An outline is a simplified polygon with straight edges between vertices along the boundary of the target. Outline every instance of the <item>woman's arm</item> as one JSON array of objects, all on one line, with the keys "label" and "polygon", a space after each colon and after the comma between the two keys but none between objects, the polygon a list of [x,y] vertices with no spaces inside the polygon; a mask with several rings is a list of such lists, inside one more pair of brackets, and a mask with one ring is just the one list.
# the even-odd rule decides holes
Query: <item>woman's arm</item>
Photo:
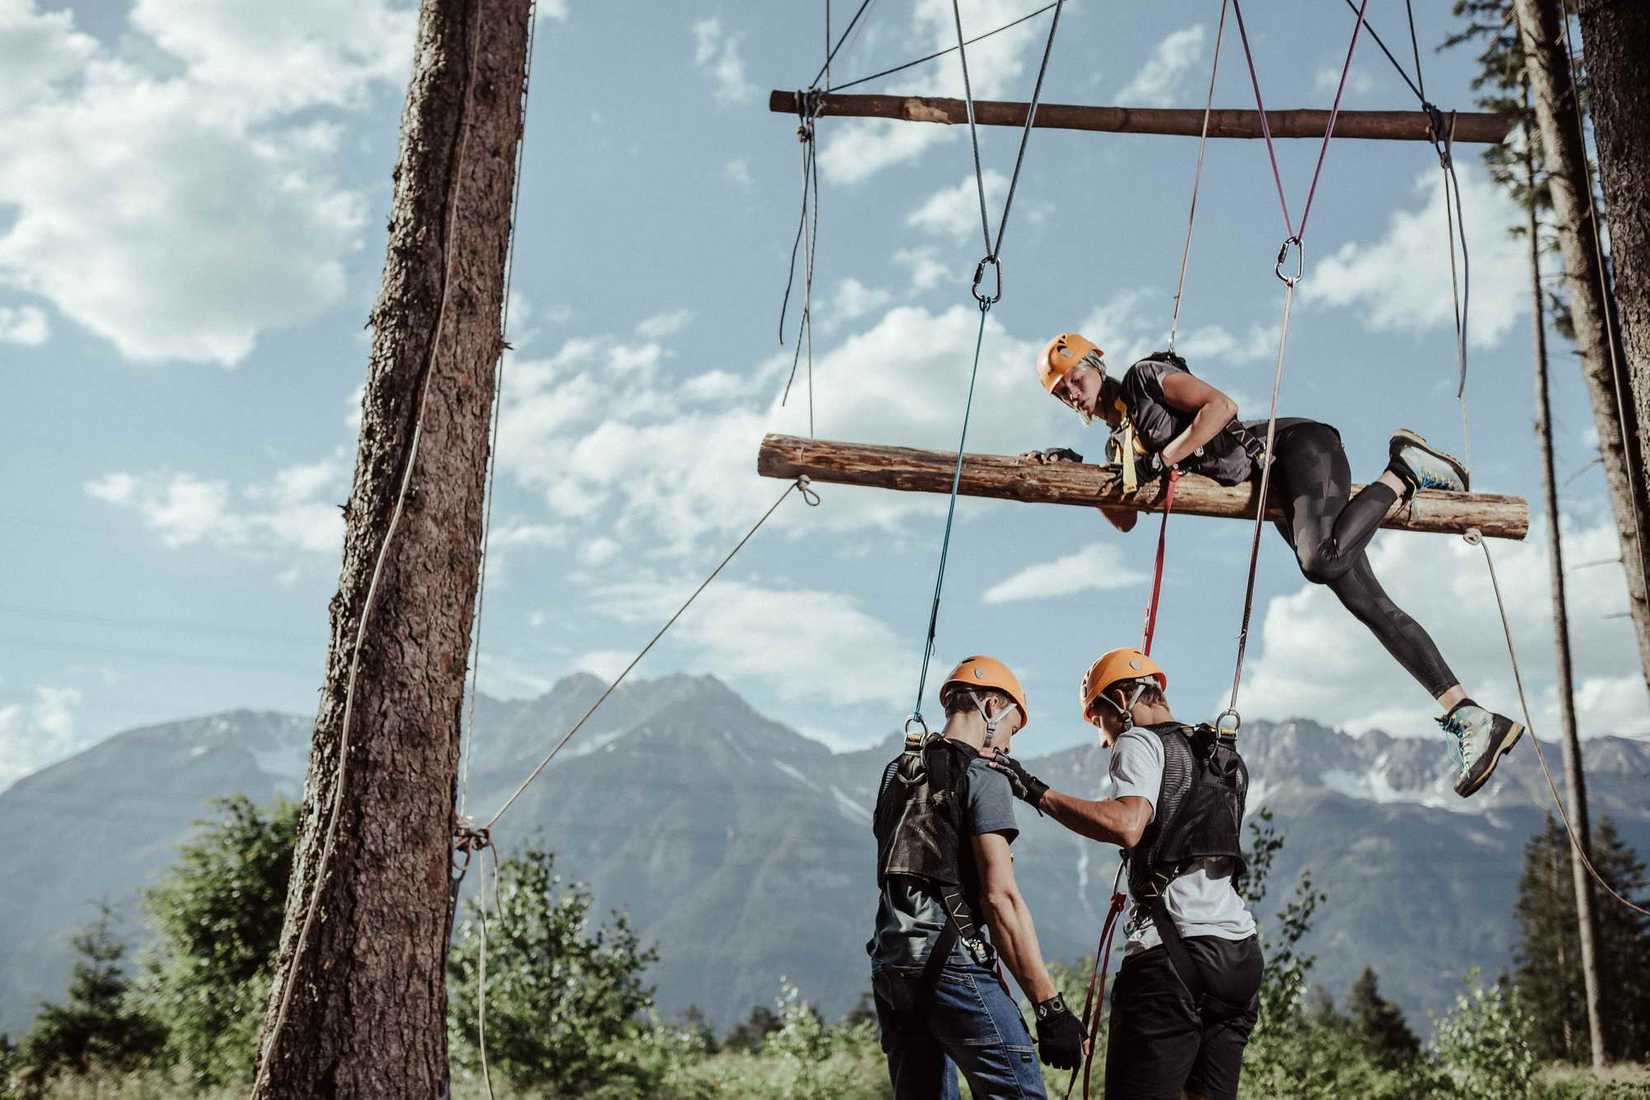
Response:
[{"label": "woman's arm", "polygon": [[1195,413],[1192,423],[1159,453],[1164,465],[1177,465],[1211,440],[1234,418],[1237,412],[1237,404],[1221,391],[1189,373],[1165,373],[1160,380],[1165,400],[1171,408],[1184,413]]}]

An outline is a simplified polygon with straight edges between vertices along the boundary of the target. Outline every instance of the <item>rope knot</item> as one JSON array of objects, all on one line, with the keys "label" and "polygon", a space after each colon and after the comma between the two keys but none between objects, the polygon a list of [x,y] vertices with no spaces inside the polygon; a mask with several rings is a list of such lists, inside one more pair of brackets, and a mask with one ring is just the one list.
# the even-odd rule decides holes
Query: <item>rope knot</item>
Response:
[{"label": "rope knot", "polygon": [[800,475],[796,482],[796,487],[809,507],[818,507],[821,503],[821,499],[818,493],[811,488],[812,482],[808,475]]},{"label": "rope knot", "polygon": [[471,819],[460,815],[455,826],[453,836],[454,849],[463,852],[468,856],[491,846],[490,828],[477,827]]}]

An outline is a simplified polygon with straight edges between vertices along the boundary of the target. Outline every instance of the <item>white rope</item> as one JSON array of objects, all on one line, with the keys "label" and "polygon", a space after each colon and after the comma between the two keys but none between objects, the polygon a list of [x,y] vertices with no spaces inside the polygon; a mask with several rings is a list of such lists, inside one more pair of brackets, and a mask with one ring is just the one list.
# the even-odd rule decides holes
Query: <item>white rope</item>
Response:
[{"label": "white rope", "polygon": [[469,115],[478,51],[480,12],[486,0],[477,0],[470,28],[470,55],[460,116],[458,150],[452,164],[451,190],[448,196],[447,222],[443,242],[443,273],[442,292],[430,344],[408,452],[393,511],[377,555],[357,625],[346,684],[345,702],[338,744],[338,764],[330,812],[304,918],[288,967],[277,1011],[261,1055],[251,1094],[255,1098],[265,1085],[288,1015],[335,846],[345,787],[356,684],[368,624],[387,557],[404,510],[419,449],[436,355],[439,349],[450,297],[454,261],[453,236],[469,130]]},{"label": "white rope", "polygon": [[1548,787],[1574,851],[1594,882],[1620,904],[1637,913],[1650,917],[1650,910],[1636,904],[1618,893],[1597,870],[1580,840],[1565,810],[1563,802],[1533,725],[1507,614],[1489,547],[1477,528],[1471,528],[1463,537],[1469,544],[1480,546],[1486,562],[1503,631],[1522,714]]}]

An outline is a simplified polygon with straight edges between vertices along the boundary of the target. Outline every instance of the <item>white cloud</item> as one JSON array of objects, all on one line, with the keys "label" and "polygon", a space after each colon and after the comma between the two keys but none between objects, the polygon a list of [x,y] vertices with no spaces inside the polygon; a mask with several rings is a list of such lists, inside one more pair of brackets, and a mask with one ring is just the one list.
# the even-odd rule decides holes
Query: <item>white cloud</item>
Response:
[{"label": "white cloud", "polygon": [[32,306],[12,307],[0,307],[0,343],[10,343],[31,347],[41,346],[48,339],[50,331],[47,317],[40,308]]},{"label": "white cloud", "polygon": [[855,320],[881,309],[893,300],[892,293],[884,289],[867,286],[856,278],[848,277],[838,283],[827,304],[825,313],[834,324]]},{"label": "white cloud", "polygon": [[588,672],[611,685],[634,657],[634,653],[628,653],[616,650],[596,650],[578,655],[569,665],[569,672]]},{"label": "white cloud", "polygon": [[348,470],[340,454],[318,462],[292,465],[276,471],[266,484],[246,486],[237,493],[225,480],[201,478],[188,472],[162,471],[140,474],[116,472],[85,483],[86,494],[114,506],[134,510],[148,529],[169,549],[205,545],[261,556],[278,551],[335,554],[342,550],[343,522],[338,505],[348,493]]},{"label": "white cloud", "polygon": [[[958,185],[935,192],[907,217],[907,224],[924,231],[962,240],[981,232],[979,185],[970,173]],[[997,210],[1000,199],[1006,192],[1009,178],[996,170],[986,170],[982,175],[988,215]]]},{"label": "white cloud", "polygon": [[354,4],[247,5],[225,1],[142,0],[133,6],[118,50],[76,31],[67,13],[36,13],[33,0],[13,1],[0,19],[0,67],[8,73],[0,114],[0,204],[16,210],[0,241],[0,284],[48,299],[64,315],[111,342],[127,358],[145,361],[176,359],[235,366],[251,351],[260,332],[303,322],[340,300],[344,290],[342,258],[359,247],[364,226],[364,198],[334,180],[340,130],[324,113],[357,109],[375,87],[403,84],[412,43],[413,11],[378,0]]},{"label": "white cloud", "polygon": [[[1412,193],[1423,201],[1419,208],[1394,210],[1382,239],[1367,243],[1349,242],[1311,267],[1300,288],[1303,299],[1314,304],[1353,307],[1368,330],[1418,332],[1453,330],[1454,319],[1442,174],[1433,168],[1417,176]],[[1470,335],[1473,346],[1488,347],[1498,342],[1527,311],[1529,270],[1526,248],[1507,231],[1521,219],[1514,202],[1475,165],[1462,158],[1456,162],[1471,259]]]},{"label": "white cloud", "polygon": [[[1354,66],[1347,76],[1346,97],[1354,98],[1366,95],[1374,90],[1376,85],[1374,78],[1361,68]],[[1314,87],[1320,92],[1333,96],[1339,84],[1342,70],[1338,63],[1321,67],[1314,74]]]},{"label": "white cloud", "polygon": [[910,270],[912,290],[919,293],[930,289],[939,284],[951,271],[946,265],[940,262],[935,253],[927,249],[900,249],[895,252],[893,257],[896,262]]},{"label": "white cloud", "polygon": [[693,377],[680,385],[676,392],[678,397],[687,401],[705,403],[720,403],[750,394],[750,383],[748,379],[727,371],[716,369]]},{"label": "white cloud", "polygon": [[[1326,588],[1308,584],[1270,601],[1261,614],[1261,652],[1246,671],[1242,697],[1245,714],[1279,718],[1304,715],[1355,730],[1377,727],[1398,734],[1436,735],[1436,706]],[[1517,717],[1518,707],[1502,633],[1481,550],[1451,536],[1387,533],[1378,536],[1370,551],[1374,569],[1392,598],[1429,632],[1447,662],[1477,703]],[[1579,719],[1583,735],[1641,730],[1650,724],[1650,711],[1629,622],[1606,617],[1626,607],[1625,578],[1620,566],[1571,571],[1566,582]],[[1492,540],[1491,545],[1539,733],[1557,736],[1550,593],[1543,521],[1537,520],[1524,542]],[[1610,558],[1619,553],[1619,538],[1611,525],[1565,528],[1566,559],[1580,561]],[[1270,535],[1266,554],[1289,552]]]},{"label": "white cloud", "polygon": [[569,16],[569,0],[539,0],[537,11],[539,19],[551,19],[559,21],[566,21]]},{"label": "white cloud", "polygon": [[1069,596],[1083,591],[1109,591],[1131,586],[1146,579],[1144,575],[1127,567],[1118,547],[1108,544],[1096,544],[1050,561],[1030,565],[988,588],[982,598],[984,603],[991,604]]},{"label": "white cloud", "polygon": [[695,64],[711,78],[716,98],[722,103],[733,103],[749,100],[758,90],[746,77],[739,46],[744,38],[743,34],[726,32],[718,19],[710,18],[693,23],[692,29],[695,45]]},{"label": "white cloud", "polygon": [[[727,579],[717,581],[714,597],[695,604],[673,629],[672,636],[691,657],[682,662],[690,669],[710,670],[734,680],[753,679],[786,702],[812,702],[845,705],[865,703],[894,704],[907,700],[911,678],[912,646],[880,619],[864,611],[853,596],[822,590],[769,587]],[[650,625],[663,620],[678,607],[698,578],[672,582],[640,581],[610,588],[597,599],[604,612],[625,622]],[[798,669],[831,668],[830,677],[798,675]]]},{"label": "white cloud", "polygon": [[78,688],[38,685],[33,688],[31,701],[0,706],[0,791],[29,774],[64,758],[83,747],[83,739],[76,736],[76,712],[84,698]]},{"label": "white cloud", "polygon": [[[885,168],[913,160],[938,144],[961,138],[960,127],[882,119],[833,119],[820,127],[819,167],[828,182],[850,184],[864,181]],[[972,91],[977,99],[1027,99],[1030,91],[1029,53],[1043,43],[1047,24],[1032,20],[967,49]],[[956,28],[951,0],[915,0],[902,51],[916,56],[956,45]],[[903,80],[892,81],[881,90],[897,94],[923,94],[961,98],[963,94],[961,71],[955,53]],[[963,0],[960,9],[966,35],[1009,23],[1025,13],[1017,0]]]},{"label": "white cloud", "polygon": [[638,323],[636,330],[637,334],[647,340],[660,340],[679,333],[689,324],[695,315],[691,309],[681,308],[652,315]]},{"label": "white cloud", "polygon": [[1182,79],[1202,56],[1206,28],[1199,24],[1172,32],[1159,42],[1140,70],[1115,96],[1116,103],[1159,107],[1172,105]]},{"label": "white cloud", "polygon": [[731,183],[743,190],[751,190],[755,185],[754,177],[751,172],[748,160],[744,158],[737,158],[727,162],[723,169],[723,175]]},{"label": "white cloud", "polygon": [[585,565],[598,566],[608,563],[618,556],[622,546],[615,540],[604,536],[598,536],[587,541],[580,549],[580,559]]},{"label": "white cloud", "polygon": [[1279,331],[1276,325],[1252,324],[1245,335],[1240,336],[1218,325],[1209,325],[1187,331],[1177,339],[1176,351],[1186,358],[1194,371],[1210,361],[1219,362],[1242,363],[1273,358],[1277,351]]}]

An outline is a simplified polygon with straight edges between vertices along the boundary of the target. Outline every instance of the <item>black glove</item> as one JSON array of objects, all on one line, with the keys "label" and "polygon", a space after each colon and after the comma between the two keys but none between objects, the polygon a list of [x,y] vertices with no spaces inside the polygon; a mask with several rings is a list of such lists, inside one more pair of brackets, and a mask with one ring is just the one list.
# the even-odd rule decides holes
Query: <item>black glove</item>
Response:
[{"label": "black glove", "polygon": [[1040,464],[1050,464],[1060,462],[1069,462],[1080,463],[1084,460],[1082,455],[1069,448],[1057,447],[1025,452],[1019,456],[1022,460],[1034,462]]},{"label": "black glove", "polygon": [[1177,468],[1164,463],[1161,452],[1150,452],[1137,458],[1136,463],[1138,473],[1142,480],[1154,480],[1162,478],[1172,469]]},{"label": "black glove", "polygon": [[1024,766],[1007,753],[999,751],[990,756],[988,763],[1008,777],[1015,796],[1026,802],[1041,812],[1039,805],[1045,793],[1050,789],[1049,785],[1028,772]]},{"label": "black glove", "polygon": [[1080,1021],[1065,1005],[1061,996],[1057,995],[1035,1006],[1039,1052],[1042,1063],[1057,1069],[1074,1069],[1080,1064],[1083,1052],[1083,1029]]}]

